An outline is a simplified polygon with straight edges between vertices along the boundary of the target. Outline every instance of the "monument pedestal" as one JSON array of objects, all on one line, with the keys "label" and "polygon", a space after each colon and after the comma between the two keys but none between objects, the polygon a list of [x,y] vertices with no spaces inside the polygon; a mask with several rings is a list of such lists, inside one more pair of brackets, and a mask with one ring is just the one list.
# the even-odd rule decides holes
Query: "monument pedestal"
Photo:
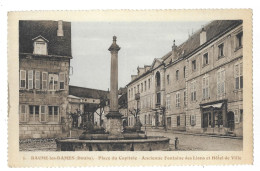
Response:
[{"label": "monument pedestal", "polygon": [[124,138],[122,134],[123,127],[122,124],[122,118],[121,120],[122,115],[117,111],[113,112],[111,111],[106,115],[107,119],[107,129],[109,132],[109,133],[108,139],[122,139]]}]

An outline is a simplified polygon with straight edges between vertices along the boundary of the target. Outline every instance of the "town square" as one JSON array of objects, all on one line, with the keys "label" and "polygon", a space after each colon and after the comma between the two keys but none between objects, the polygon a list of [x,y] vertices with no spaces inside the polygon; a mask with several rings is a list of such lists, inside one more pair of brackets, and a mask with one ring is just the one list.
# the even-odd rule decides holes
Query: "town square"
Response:
[{"label": "town square", "polygon": [[37,21],[29,20],[19,20],[19,137],[20,151],[66,151],[83,150],[134,151],[174,150],[189,151],[243,151],[243,20],[219,20],[195,22],[179,22],[171,23],[167,22],[151,23],[140,22],[134,23],[113,23],[77,22],[41,20]]}]

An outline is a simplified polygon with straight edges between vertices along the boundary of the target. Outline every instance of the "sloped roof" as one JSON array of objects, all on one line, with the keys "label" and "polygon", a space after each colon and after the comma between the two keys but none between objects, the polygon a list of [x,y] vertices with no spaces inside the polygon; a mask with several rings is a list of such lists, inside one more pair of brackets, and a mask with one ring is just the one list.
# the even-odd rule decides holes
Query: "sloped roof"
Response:
[{"label": "sloped roof", "polygon": [[104,99],[108,99],[109,97],[109,92],[107,91],[100,90],[87,88],[83,87],[73,86],[69,85],[69,95],[72,95],[77,97],[88,98],[101,99],[99,98]]},{"label": "sloped roof", "polygon": [[125,93],[119,97],[118,102],[120,110],[122,108],[127,108],[127,93]]},{"label": "sloped roof", "polygon": [[172,52],[171,51],[167,53],[167,54],[160,58],[156,58],[154,59],[150,69],[145,72],[141,75],[136,78],[128,83],[126,86],[127,86],[138,80],[144,76],[145,76],[150,73],[154,68],[155,70],[154,65],[156,62],[156,61],[160,62],[160,67],[162,63],[163,65],[163,63],[167,58],[171,56]]},{"label": "sloped roof", "polygon": [[64,36],[57,36],[58,25],[58,21],[43,20],[39,21],[25,20],[20,20],[19,23],[19,53],[28,53],[32,54],[33,52],[33,39],[40,35],[49,41],[47,46],[48,50],[48,55],[52,55],[65,56],[71,57],[72,56],[71,51],[71,23],[69,22],[64,22],[63,20],[63,28]]},{"label": "sloped roof", "polygon": [[[230,28],[235,27],[243,23],[243,21],[241,20],[215,20],[204,26],[204,30],[206,31],[206,36],[207,38],[206,43],[214,38],[219,35],[226,31],[226,30]],[[196,31],[191,37],[183,43],[177,47],[176,51],[178,58],[184,57],[188,55],[195,50],[201,46],[200,43],[200,34],[201,30]],[[135,79],[131,81],[127,84],[127,86],[144,76],[151,71],[156,60],[160,61],[161,62],[165,62],[170,56],[171,58],[172,51],[171,51],[167,53],[167,54],[160,58],[155,58],[153,62],[152,67],[146,72]]]},{"label": "sloped roof", "polygon": [[[236,26],[242,24],[243,21],[241,20],[215,20],[204,26],[204,30],[206,31],[206,35],[207,39],[206,42],[210,41],[212,39],[220,34],[224,32],[228,29],[234,26]],[[177,54],[178,58],[181,57],[188,55],[190,53],[199,47],[200,47],[200,35],[201,29],[196,32],[186,41],[177,47]]]}]

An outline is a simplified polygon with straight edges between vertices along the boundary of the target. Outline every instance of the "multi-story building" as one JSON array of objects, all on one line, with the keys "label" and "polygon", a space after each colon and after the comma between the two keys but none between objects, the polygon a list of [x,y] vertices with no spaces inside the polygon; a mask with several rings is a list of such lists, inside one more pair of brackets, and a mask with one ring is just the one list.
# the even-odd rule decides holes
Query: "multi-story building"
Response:
[{"label": "multi-story building", "polygon": [[161,58],[156,58],[150,66],[146,65],[142,68],[138,67],[137,69],[138,73],[137,75],[131,75],[132,81],[127,85],[128,93],[128,108],[129,112],[128,123],[129,126],[133,126],[138,118],[143,125],[148,127],[152,126],[156,127],[165,125],[165,81],[164,83],[165,77],[165,65],[164,61],[172,54],[168,53]]},{"label": "multi-story building", "polygon": [[53,137],[61,134],[66,131],[67,128],[65,124],[67,118],[66,109],[68,104],[67,100],[69,85],[70,58],[72,60],[71,47],[71,22],[55,21],[19,21],[19,82],[20,89],[19,90],[19,134],[20,138],[40,138]]},{"label": "multi-story building", "polygon": [[243,135],[242,127],[243,107],[243,43],[243,30],[242,21],[236,21],[214,21],[207,25],[193,36],[197,41],[192,44],[194,48],[183,58],[186,62],[187,69],[186,87],[188,104],[187,102],[186,118],[189,118],[186,127],[188,131],[196,131],[208,133],[226,134],[233,133],[239,136]]},{"label": "multi-story building", "polygon": [[[242,21],[238,20],[225,20],[221,21],[212,21],[201,29],[190,36],[188,40],[178,46],[174,44],[171,52],[167,53],[163,58],[154,60],[157,64],[135,78],[128,84],[129,102],[129,108],[136,105],[136,99],[133,94],[135,94],[134,88],[144,82],[145,76],[149,75],[153,81],[151,94],[153,94],[151,99],[157,104],[159,100],[161,105],[158,109],[165,109],[165,112],[162,111],[162,121],[169,129],[184,130],[195,132],[213,133],[220,134],[235,134],[238,136],[243,136],[243,62],[243,30]],[[145,94],[140,93],[140,99],[144,98]],[[145,112],[140,112],[140,116],[144,113],[145,117]],[[156,105],[151,108],[156,110]],[[144,118],[142,123],[146,123]]]},{"label": "multi-story building", "polygon": [[164,62],[166,63],[165,70],[165,83],[166,87],[165,91],[166,103],[166,121],[167,129],[181,130],[185,130],[186,128],[186,117],[185,108],[187,103],[186,100],[186,76],[187,78],[186,69],[186,63],[184,60],[180,60],[179,55],[181,55],[175,51],[177,51],[177,47],[174,41],[174,45],[172,47],[172,51],[171,56]]}]

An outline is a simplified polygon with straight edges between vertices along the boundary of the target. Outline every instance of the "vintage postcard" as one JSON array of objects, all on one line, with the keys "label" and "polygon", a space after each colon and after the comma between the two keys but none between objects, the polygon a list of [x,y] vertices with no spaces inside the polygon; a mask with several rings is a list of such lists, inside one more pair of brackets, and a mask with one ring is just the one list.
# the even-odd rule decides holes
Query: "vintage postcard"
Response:
[{"label": "vintage postcard", "polygon": [[252,11],[248,9],[227,9],[223,10],[151,10],[57,11],[8,12],[8,74],[9,96],[8,139],[8,161],[10,167],[64,167],[87,166],[158,166],[181,165],[222,165],[253,164],[252,57]]}]

